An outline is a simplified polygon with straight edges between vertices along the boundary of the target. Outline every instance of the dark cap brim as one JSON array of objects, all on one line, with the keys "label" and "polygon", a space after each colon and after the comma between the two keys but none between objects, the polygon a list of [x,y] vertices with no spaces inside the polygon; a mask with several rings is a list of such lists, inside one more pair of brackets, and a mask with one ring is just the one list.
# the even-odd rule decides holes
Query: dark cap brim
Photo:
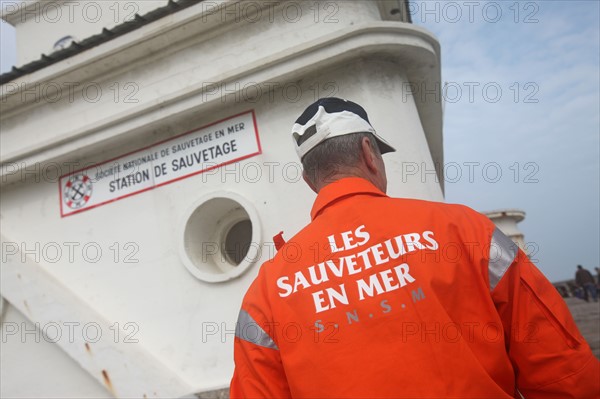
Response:
[{"label": "dark cap brim", "polygon": [[383,154],[396,151],[397,150],[382,139],[377,135],[374,135],[379,149],[381,154]]}]

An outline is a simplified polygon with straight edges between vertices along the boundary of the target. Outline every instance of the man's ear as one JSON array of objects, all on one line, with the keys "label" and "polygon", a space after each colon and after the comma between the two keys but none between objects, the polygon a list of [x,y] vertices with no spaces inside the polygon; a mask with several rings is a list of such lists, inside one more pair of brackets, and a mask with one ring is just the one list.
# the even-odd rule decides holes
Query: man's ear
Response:
[{"label": "man's ear", "polygon": [[378,169],[376,162],[376,155],[373,150],[371,146],[369,138],[363,137],[361,141],[361,147],[362,155],[366,165],[370,172],[376,173]]},{"label": "man's ear", "polygon": [[318,194],[318,191],[316,187],[310,179],[307,174],[305,170],[303,170],[302,176],[307,185],[311,188],[311,190]]}]

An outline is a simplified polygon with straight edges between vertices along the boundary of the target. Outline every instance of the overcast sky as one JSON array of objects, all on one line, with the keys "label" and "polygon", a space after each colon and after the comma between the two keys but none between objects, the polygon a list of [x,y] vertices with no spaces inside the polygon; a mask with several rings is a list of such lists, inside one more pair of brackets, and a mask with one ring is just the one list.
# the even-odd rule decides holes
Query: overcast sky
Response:
[{"label": "overcast sky", "polygon": [[[581,264],[591,270],[600,265],[600,120],[600,52],[599,1],[559,1],[436,2],[411,1],[413,23],[431,30],[440,40],[442,52],[442,78],[447,84],[445,94],[444,137],[446,172],[446,201],[454,203],[463,203],[481,211],[516,207],[526,212],[526,218],[520,225],[538,266],[547,277],[554,281],[572,278],[576,265]],[[11,27],[1,22],[1,71],[6,73],[15,62],[15,37]]]},{"label": "overcast sky", "polygon": [[[443,80],[448,82],[444,118],[444,154],[447,167],[446,200],[453,203],[463,203],[480,211],[502,208],[517,208],[526,211],[526,219],[519,225],[535,254],[536,264],[552,281],[572,278],[576,265],[581,264],[591,270],[599,266],[600,220],[599,172],[600,144],[600,54],[599,1],[564,1],[516,2],[475,2],[478,6],[467,7],[464,2],[411,2],[413,22],[432,31],[441,42]],[[471,184],[466,166],[462,168],[463,176],[458,178],[452,163],[462,165],[477,161],[481,166],[473,166],[474,178]],[[502,177],[498,180],[496,170],[502,170]]]}]

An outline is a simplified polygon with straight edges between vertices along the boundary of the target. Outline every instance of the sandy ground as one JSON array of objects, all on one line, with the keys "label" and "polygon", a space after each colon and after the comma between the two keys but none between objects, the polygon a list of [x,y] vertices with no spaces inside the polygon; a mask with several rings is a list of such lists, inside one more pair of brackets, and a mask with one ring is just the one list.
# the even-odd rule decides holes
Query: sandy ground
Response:
[{"label": "sandy ground", "polygon": [[582,334],[587,341],[596,357],[600,359],[600,302],[588,302],[575,298],[566,298],[565,301],[569,307],[574,318]]}]

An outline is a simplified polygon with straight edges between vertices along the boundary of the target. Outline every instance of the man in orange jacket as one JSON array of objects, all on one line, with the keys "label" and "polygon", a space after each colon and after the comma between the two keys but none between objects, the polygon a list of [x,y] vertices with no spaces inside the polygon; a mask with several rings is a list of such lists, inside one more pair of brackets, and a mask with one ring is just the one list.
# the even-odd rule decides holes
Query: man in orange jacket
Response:
[{"label": "man in orange jacket", "polygon": [[489,219],[467,207],[409,199],[397,199],[386,196],[387,179],[381,154],[395,150],[371,127],[366,112],[357,104],[335,98],[324,98],[309,106],[296,122],[293,130],[294,142],[304,168],[305,180],[318,195],[311,211],[312,222],[283,246],[272,261],[265,263],[244,298],[237,325],[235,343],[235,371],[231,385],[231,397],[293,398],[402,398],[558,398],[600,398],[600,368],[557,291],[508,237],[501,233]]}]

